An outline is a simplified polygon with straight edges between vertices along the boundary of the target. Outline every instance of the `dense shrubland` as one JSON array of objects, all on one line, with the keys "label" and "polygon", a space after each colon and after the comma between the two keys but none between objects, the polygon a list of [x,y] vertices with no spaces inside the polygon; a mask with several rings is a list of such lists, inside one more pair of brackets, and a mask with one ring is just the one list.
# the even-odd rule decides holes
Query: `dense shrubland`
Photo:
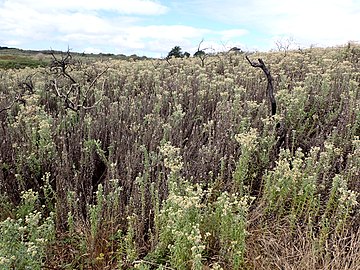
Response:
[{"label": "dense shrubland", "polygon": [[43,267],[54,269],[358,269],[360,258],[359,206],[360,178],[360,47],[350,44],[344,47],[321,49],[315,48],[284,53],[257,53],[249,56],[255,59],[261,56],[273,75],[278,110],[275,116],[271,118],[266,90],[266,79],[260,70],[252,68],[241,53],[231,52],[207,57],[203,63],[199,58],[135,61],[82,62],[65,55],[46,68],[0,71],[0,167],[0,269],[39,269]]}]

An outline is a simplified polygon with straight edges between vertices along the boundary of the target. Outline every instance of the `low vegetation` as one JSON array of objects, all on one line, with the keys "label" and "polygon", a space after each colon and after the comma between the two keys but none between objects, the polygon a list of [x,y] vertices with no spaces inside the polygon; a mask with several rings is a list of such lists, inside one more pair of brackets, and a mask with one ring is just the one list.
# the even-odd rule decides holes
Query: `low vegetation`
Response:
[{"label": "low vegetation", "polygon": [[137,61],[132,60],[82,61],[68,54],[54,55],[46,68],[0,69],[0,269],[305,269],[360,269],[360,209],[358,204],[360,187],[360,46],[350,43],[346,46],[333,48],[314,48],[292,51],[248,54],[249,59],[262,59],[272,73],[277,110],[273,117],[266,91],[267,81],[262,71],[251,66],[242,52],[236,50],[205,57],[172,58]]},{"label": "low vegetation", "polygon": [[46,61],[31,59],[33,58],[15,56],[9,55],[0,55],[0,69],[18,69],[27,67],[34,68],[39,67],[43,67],[47,66],[48,63]]}]

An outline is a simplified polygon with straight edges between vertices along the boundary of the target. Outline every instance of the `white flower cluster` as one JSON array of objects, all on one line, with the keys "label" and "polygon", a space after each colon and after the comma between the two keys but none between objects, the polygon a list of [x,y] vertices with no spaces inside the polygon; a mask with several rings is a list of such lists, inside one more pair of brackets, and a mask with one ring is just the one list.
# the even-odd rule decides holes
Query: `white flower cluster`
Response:
[{"label": "white flower cluster", "polygon": [[36,201],[38,197],[38,193],[34,191],[31,189],[30,189],[26,191],[22,191],[21,193],[21,197],[24,203],[27,204],[31,203],[32,204],[36,202],[34,201]]},{"label": "white flower cluster", "polygon": [[180,172],[183,166],[182,158],[180,155],[180,148],[175,147],[169,142],[167,142],[161,146],[159,150],[160,150],[160,152],[164,157],[164,164],[166,168],[170,169],[170,172],[174,174]]},{"label": "white flower cluster", "polygon": [[186,113],[184,112],[181,104],[176,104],[174,108],[174,110],[171,117],[172,117],[172,121],[178,122],[178,121],[182,120]]},{"label": "white flower cluster", "polygon": [[221,213],[222,217],[225,217],[231,214],[238,213],[246,213],[248,210],[248,208],[251,204],[256,198],[252,196],[248,196],[248,195],[241,196],[237,193],[233,194],[229,194],[228,192],[224,192],[218,197],[217,204],[218,205],[219,205],[222,212]]},{"label": "white flower cluster", "polygon": [[346,207],[350,208],[354,207],[358,205],[357,198],[359,195],[357,192],[349,190],[343,188],[339,188],[340,197],[339,200],[341,204],[342,205]]},{"label": "white flower cluster", "polygon": [[241,145],[242,149],[245,149],[251,151],[255,149],[258,143],[258,137],[257,130],[254,128],[249,128],[251,129],[247,132],[242,133],[238,134],[235,135],[235,140]]},{"label": "white flower cluster", "polygon": [[38,224],[39,224],[42,217],[42,214],[40,212],[36,211],[29,213],[25,218],[25,223],[32,226],[38,226]]},{"label": "white flower cluster", "polygon": [[[45,219],[41,219],[41,213],[37,211],[32,211],[26,215],[24,219],[22,218],[14,219],[8,218],[0,223],[0,269],[9,269],[11,268],[22,269],[21,264],[31,268],[36,267],[35,269],[40,269],[45,255],[45,249],[47,244],[54,236],[54,223],[52,215]],[[31,191],[23,194],[27,200],[29,195],[30,197],[35,194]]]}]

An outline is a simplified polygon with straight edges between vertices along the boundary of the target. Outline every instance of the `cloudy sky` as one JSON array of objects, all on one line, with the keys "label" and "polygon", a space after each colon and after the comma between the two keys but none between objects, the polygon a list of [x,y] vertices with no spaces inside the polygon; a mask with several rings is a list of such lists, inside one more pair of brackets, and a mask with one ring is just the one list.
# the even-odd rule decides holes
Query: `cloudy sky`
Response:
[{"label": "cloudy sky", "polygon": [[204,38],[203,47],[210,48],[215,51],[221,51],[236,46],[246,50],[268,50],[277,48],[276,42],[287,43],[289,39],[293,45],[304,47],[311,45],[328,46],[343,44],[349,41],[360,41],[360,0],[176,0],[172,1],[158,0],[0,0],[0,46],[16,47],[26,49],[46,49],[65,50],[69,47],[72,51],[83,52],[148,55],[146,56],[164,57],[171,48],[178,45],[191,54],[195,52],[199,42]]}]

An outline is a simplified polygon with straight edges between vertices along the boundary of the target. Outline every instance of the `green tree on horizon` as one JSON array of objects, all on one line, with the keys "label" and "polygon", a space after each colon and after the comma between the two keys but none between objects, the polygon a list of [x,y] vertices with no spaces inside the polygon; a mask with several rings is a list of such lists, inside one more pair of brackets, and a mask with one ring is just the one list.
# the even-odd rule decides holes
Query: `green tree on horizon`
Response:
[{"label": "green tree on horizon", "polygon": [[188,57],[191,55],[187,52],[183,53],[182,50],[183,49],[179,46],[176,46],[172,48],[168,54],[166,58],[169,59],[172,57],[179,58]]}]

